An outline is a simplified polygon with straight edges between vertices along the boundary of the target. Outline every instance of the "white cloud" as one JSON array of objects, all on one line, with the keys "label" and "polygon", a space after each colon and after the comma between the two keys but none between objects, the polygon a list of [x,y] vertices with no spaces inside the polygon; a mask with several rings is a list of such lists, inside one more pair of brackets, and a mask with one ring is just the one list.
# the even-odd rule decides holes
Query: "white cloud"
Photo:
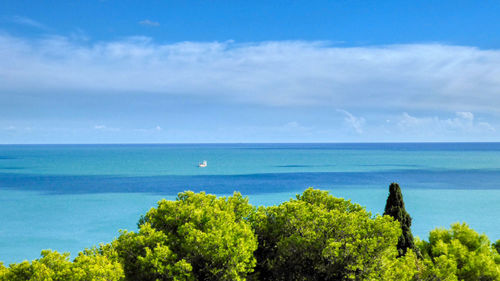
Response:
[{"label": "white cloud", "polygon": [[155,129],[157,131],[162,131],[162,128],[160,126],[156,126]]},{"label": "white cloud", "polygon": [[32,27],[43,30],[48,30],[48,27],[41,23],[32,19],[26,17],[15,15],[17,16],[14,16],[6,17],[7,20],[14,23],[27,26]]},{"label": "white cloud", "polygon": [[493,126],[486,122],[476,122],[473,113],[469,112],[456,112],[455,117],[443,119],[438,117],[418,117],[412,116],[407,113],[403,113],[397,125],[403,132],[431,135],[449,135],[453,133],[464,134],[472,134],[491,133],[496,131]]},{"label": "white cloud", "polygon": [[236,103],[256,104],[270,106],[331,106],[337,108],[369,108],[380,111],[386,109],[405,111],[423,110],[467,111],[500,114],[500,50],[485,50],[469,47],[434,44],[419,44],[366,47],[335,47],[323,42],[285,41],[239,44],[232,42],[183,42],[171,44],[159,44],[146,37],[127,38],[119,41],[101,42],[91,44],[58,36],[45,37],[38,40],[0,35],[0,94],[12,91],[40,93],[66,92],[70,94],[94,92],[113,94],[122,92],[146,94],[179,95],[190,97],[202,97]]},{"label": "white cloud", "polygon": [[271,129],[277,131],[275,132],[290,133],[306,133],[310,132],[312,128],[301,125],[299,122],[295,121],[292,121],[287,123],[282,126],[278,126]]},{"label": "white cloud", "polygon": [[473,113],[469,112],[456,112],[456,116],[461,119],[464,120],[469,120],[467,121],[472,122],[474,120],[474,116]]},{"label": "white cloud", "polygon": [[345,116],[344,120],[345,122],[348,126],[353,128],[358,134],[362,134],[363,132],[363,128],[365,124],[365,119],[362,117],[357,117],[345,110],[339,109],[337,109],[337,111],[343,113]]},{"label": "white cloud", "polygon": [[160,26],[160,23],[158,22],[152,21],[148,19],[147,19],[140,21],[139,24],[148,26],[152,26],[157,27],[155,26]]},{"label": "white cloud", "polygon": [[115,132],[120,131],[120,128],[109,127],[105,125],[99,124],[101,125],[95,125],[94,128],[95,130],[104,131]]}]

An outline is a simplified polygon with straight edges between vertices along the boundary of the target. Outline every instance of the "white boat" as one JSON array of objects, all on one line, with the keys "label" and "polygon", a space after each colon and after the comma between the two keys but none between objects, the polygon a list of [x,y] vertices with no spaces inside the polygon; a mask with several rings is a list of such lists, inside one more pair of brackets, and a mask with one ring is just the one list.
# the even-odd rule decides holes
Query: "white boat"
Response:
[{"label": "white boat", "polygon": [[199,163],[198,167],[207,167],[207,162],[205,159],[203,162]]}]

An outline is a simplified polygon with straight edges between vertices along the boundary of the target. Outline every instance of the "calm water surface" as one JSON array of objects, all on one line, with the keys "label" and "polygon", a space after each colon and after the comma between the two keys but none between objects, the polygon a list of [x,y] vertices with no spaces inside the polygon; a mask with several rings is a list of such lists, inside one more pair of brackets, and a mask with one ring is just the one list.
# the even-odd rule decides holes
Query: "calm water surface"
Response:
[{"label": "calm water surface", "polygon": [[[229,144],[177,145],[0,145],[0,261],[8,263],[37,258],[41,249],[50,248],[63,252],[68,251],[74,255],[84,248],[103,242],[108,242],[118,235],[118,229],[135,230],[139,216],[155,205],[161,198],[174,199],[177,193],[188,189],[226,196],[236,190],[248,196],[252,204],[274,205],[286,200],[310,186],[331,191],[334,196],[347,198],[366,207],[374,214],[383,212],[389,183],[396,181],[402,186],[406,206],[413,218],[413,233],[425,239],[429,231],[436,227],[448,227],[452,222],[465,221],[478,231],[487,234],[492,241],[500,238],[500,143],[415,143],[410,144]],[[198,168],[197,163],[208,160],[208,168]]]}]

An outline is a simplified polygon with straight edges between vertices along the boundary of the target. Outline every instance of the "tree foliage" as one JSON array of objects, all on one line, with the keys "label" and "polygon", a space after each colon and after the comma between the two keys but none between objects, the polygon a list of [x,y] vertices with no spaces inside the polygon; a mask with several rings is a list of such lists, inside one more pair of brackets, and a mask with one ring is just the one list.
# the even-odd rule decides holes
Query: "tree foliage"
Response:
[{"label": "tree foliage", "polygon": [[430,232],[429,238],[429,242],[419,241],[418,245],[425,259],[428,266],[425,275],[428,280],[450,280],[487,281],[500,280],[500,261],[498,252],[492,246],[487,236],[479,234],[473,230],[465,223],[457,223],[452,225],[450,230],[442,229],[436,229]]},{"label": "tree foliage", "polygon": [[500,239],[496,241],[493,245],[497,252],[500,254]]},{"label": "tree foliage", "polygon": [[358,205],[345,200],[333,197],[326,192],[312,189],[307,189],[302,195],[298,195],[295,200],[291,200],[280,205],[265,208],[261,207],[252,218],[252,224],[258,237],[259,245],[256,255],[258,262],[254,279],[261,280],[383,280],[384,272],[396,258],[397,254],[396,243],[401,232],[398,223],[388,216],[379,216],[373,217]]},{"label": "tree foliage", "polygon": [[3,277],[8,271],[8,270],[1,261],[0,263],[0,279],[1,281]]},{"label": "tree foliage", "polygon": [[253,253],[257,247],[257,241],[250,225],[247,220],[253,209],[248,203],[248,199],[242,197],[238,192],[227,198],[223,197],[219,198],[203,193],[184,192],[180,193],[176,201],[163,200],[158,203],[158,207],[150,210],[140,221],[140,229],[138,233],[124,232],[115,243],[118,254],[124,266],[128,280],[244,280],[247,274],[252,271],[255,265],[255,260]]},{"label": "tree foliage", "polygon": [[397,247],[400,256],[404,255],[408,249],[416,250],[413,236],[411,232],[411,224],[412,220],[410,216],[406,211],[400,186],[396,183],[391,183],[389,187],[389,195],[387,199],[384,214],[392,217],[400,223],[402,232],[398,239]]},{"label": "tree foliage", "polygon": [[450,230],[436,229],[430,232],[428,242],[416,240],[416,251],[406,242],[413,241],[412,236],[404,236],[405,224],[409,230],[411,219],[405,210],[398,184],[392,184],[384,216],[373,216],[362,207],[347,200],[333,197],[326,192],[309,188],[296,198],[275,206],[254,208],[239,193],[225,197],[189,192],[180,193],[175,201],[162,200],[139,220],[137,232],[122,231],[119,237],[110,243],[84,250],[71,262],[68,253],[61,254],[50,250],[43,250],[40,259],[13,264],[6,267],[0,262],[0,281],[60,281],[105,281],[218,280],[344,280],[487,281],[500,280],[500,240],[491,244],[486,236],[477,233],[465,224],[453,224]]},{"label": "tree foliage", "polygon": [[0,281],[24,281],[28,280],[33,281],[114,281],[122,280],[123,276],[123,270],[119,263],[111,261],[105,256],[88,251],[82,252],[78,255],[72,263],[69,259],[69,253],[65,253],[61,254],[55,251],[47,250],[43,250],[41,254],[41,258],[35,260],[31,262],[26,261],[16,264],[11,264],[9,269],[0,269]]}]

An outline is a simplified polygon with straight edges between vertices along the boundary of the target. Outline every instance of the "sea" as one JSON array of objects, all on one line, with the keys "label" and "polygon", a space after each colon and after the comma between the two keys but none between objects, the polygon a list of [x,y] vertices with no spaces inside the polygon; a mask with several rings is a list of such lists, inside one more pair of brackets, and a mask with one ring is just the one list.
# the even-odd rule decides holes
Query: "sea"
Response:
[{"label": "sea", "polygon": [[[312,143],[295,144],[134,144],[90,145],[0,145],[0,261],[6,264],[39,258],[42,248],[71,253],[72,258],[85,248],[112,241],[120,234],[119,230],[137,231],[137,219],[164,198],[174,200],[179,192],[189,190],[227,196],[237,191],[248,197],[251,204],[270,206],[289,200],[309,187],[326,190],[334,196],[347,199],[366,207],[374,216],[383,213],[390,183],[397,182],[401,185],[406,208],[412,218],[412,230],[414,235],[426,240],[430,231],[440,227],[449,228],[452,223],[465,222],[478,232],[486,234],[492,242],[500,239],[500,143]],[[204,169],[197,166],[205,159],[208,165]]]}]

